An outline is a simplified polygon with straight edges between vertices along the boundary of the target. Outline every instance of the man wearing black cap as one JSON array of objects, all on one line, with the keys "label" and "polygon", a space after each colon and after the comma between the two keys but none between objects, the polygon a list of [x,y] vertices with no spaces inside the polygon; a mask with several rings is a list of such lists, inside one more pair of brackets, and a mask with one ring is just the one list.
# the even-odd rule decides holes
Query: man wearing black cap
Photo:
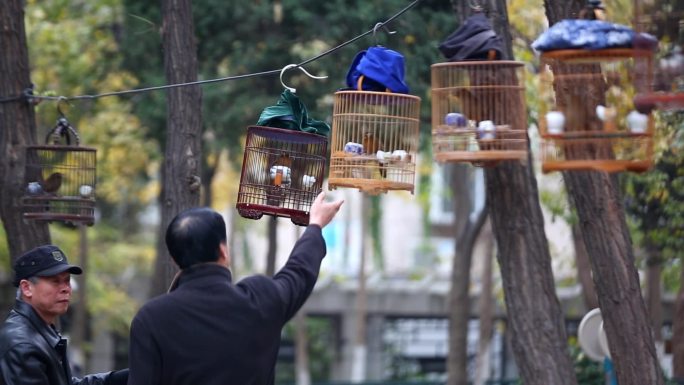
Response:
[{"label": "man wearing black cap", "polygon": [[39,385],[112,385],[127,384],[128,369],[113,372],[89,375],[81,379],[72,377],[66,352],[67,344],[54,326],[55,321],[67,311],[72,291],[70,284],[70,274],[82,274],[82,269],[78,266],[68,264],[65,254],[55,245],[45,245],[32,249],[17,259],[14,266],[15,275],[13,283],[18,289],[16,302],[0,331],[0,385],[34,384]]}]

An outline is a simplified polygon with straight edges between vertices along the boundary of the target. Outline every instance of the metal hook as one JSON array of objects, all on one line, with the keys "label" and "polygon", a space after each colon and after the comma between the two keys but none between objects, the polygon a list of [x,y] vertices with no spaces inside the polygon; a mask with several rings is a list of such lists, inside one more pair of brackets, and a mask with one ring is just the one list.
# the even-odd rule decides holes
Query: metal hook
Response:
[{"label": "metal hook", "polygon": [[64,96],[59,96],[58,98],[57,105],[57,109],[58,113],[61,118],[66,118],[64,113],[61,108],[62,101],[63,102],[67,104],[68,104],[68,99]]},{"label": "metal hook", "polygon": [[475,1],[469,0],[468,2],[470,7],[473,12],[478,13],[483,11],[483,7],[482,6],[477,0]]},{"label": "metal hook", "polygon": [[393,31],[388,28],[383,22],[379,22],[377,23],[376,23],[373,29],[373,37],[375,45],[379,45],[378,42],[376,34],[378,29],[382,27],[387,33],[391,35],[396,33],[396,31]]},{"label": "metal hook", "polygon": [[316,79],[324,79],[328,77],[329,76],[317,76],[313,75],[308,72],[302,67],[297,64],[289,64],[282,68],[282,69],[280,73],[280,81],[284,88],[288,90],[293,93],[296,93],[296,89],[288,86],[283,82],[283,75],[288,69],[293,68],[298,68],[308,76],[311,78]]}]

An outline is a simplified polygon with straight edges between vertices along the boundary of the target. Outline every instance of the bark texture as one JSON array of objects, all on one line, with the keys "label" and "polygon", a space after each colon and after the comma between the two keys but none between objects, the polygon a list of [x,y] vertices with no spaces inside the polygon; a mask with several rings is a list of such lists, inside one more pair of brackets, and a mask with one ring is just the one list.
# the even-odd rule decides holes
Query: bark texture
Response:
[{"label": "bark texture", "polygon": [[[21,211],[21,198],[25,191],[24,180],[26,159],[25,146],[38,144],[33,104],[21,96],[31,85],[27,43],[24,22],[24,0],[2,0],[0,4],[0,78],[0,113],[0,166],[0,217],[6,233],[11,263],[22,253],[34,247],[51,242],[48,226],[45,222],[25,221]],[[0,310],[4,315],[14,302],[13,288],[10,277],[0,280],[0,289],[7,294],[0,297]],[[7,266],[5,271],[12,271],[12,266]]]},{"label": "bark texture", "polygon": [[[166,229],[171,220],[179,213],[188,208],[197,206],[200,200],[201,180],[201,134],[202,130],[201,111],[201,90],[199,85],[170,88],[167,94],[167,134],[162,175],[162,187],[160,199],[161,216],[160,231],[157,247],[156,271],[152,287],[152,296],[165,292],[177,270],[170,257],[164,241]],[[164,64],[167,83],[174,84],[196,81],[198,76],[197,53],[191,0],[162,0],[162,40],[164,55]]]},{"label": "bark texture", "polygon": [[[657,357],[645,304],[641,294],[637,270],[635,266],[633,249],[625,218],[621,193],[615,176],[603,172],[578,171],[563,173],[567,190],[579,217],[579,224],[592,267],[593,277],[618,382],[622,385],[664,384]],[[577,14],[585,3],[578,0],[545,0],[545,9],[550,25]],[[572,101],[576,99],[566,94],[574,90],[585,92],[587,96],[577,108],[593,108],[603,97],[602,84],[593,84],[583,88],[571,84],[566,87],[556,87],[558,101]]]},{"label": "bark texture", "polygon": [[[544,230],[544,221],[538,198],[537,180],[534,176],[530,154],[526,162],[502,162],[496,166],[485,170],[488,203],[494,232],[498,248],[497,258],[501,269],[512,346],[522,382],[528,385],[572,385],[577,384],[572,361],[569,355],[564,317],[556,292],[548,244]],[[512,42],[505,0],[490,0],[484,3],[495,31],[503,40],[505,47],[503,59],[513,59]]]},{"label": "bark texture", "polygon": [[487,217],[487,206],[480,210],[475,217],[471,219],[471,214],[474,208],[474,200],[471,194],[471,190],[473,179],[472,167],[462,164],[452,165],[452,188],[454,199],[454,211],[456,219],[455,232],[455,247],[451,275],[451,281],[449,301],[449,347],[447,361],[447,385],[465,385],[469,384],[467,368],[468,359],[467,352],[467,344],[468,324],[470,316],[470,300],[469,296],[470,278],[473,251],[477,237],[481,230]]}]

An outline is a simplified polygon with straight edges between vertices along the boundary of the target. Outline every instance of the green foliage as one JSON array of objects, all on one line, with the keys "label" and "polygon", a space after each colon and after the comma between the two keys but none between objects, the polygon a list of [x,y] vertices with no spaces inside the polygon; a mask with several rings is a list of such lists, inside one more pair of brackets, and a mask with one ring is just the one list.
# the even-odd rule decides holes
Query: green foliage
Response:
[{"label": "green foliage", "polygon": [[573,360],[575,372],[578,384],[587,385],[605,385],[605,375],[601,364],[591,360],[583,353],[581,347],[579,346],[576,338],[571,338],[569,342],[570,354]]}]

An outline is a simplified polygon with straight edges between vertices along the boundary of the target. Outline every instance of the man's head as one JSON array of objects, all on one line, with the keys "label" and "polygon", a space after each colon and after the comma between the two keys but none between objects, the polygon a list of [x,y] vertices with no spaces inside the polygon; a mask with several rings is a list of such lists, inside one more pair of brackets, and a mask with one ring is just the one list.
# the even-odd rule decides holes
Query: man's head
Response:
[{"label": "man's head", "polygon": [[168,226],[165,239],[170,254],[178,266],[183,269],[199,263],[212,262],[218,261],[221,256],[221,247],[225,248],[226,238],[226,229],[224,220],[220,214],[208,208],[193,208],[184,211],[177,215]]},{"label": "man's head", "polygon": [[63,314],[67,311],[71,294],[70,274],[82,274],[82,268],[68,263],[66,255],[57,247],[53,245],[45,245],[33,249],[20,256],[16,261],[14,265],[15,274],[13,284],[19,288],[21,299],[30,304],[47,323],[53,323],[56,317]]}]

